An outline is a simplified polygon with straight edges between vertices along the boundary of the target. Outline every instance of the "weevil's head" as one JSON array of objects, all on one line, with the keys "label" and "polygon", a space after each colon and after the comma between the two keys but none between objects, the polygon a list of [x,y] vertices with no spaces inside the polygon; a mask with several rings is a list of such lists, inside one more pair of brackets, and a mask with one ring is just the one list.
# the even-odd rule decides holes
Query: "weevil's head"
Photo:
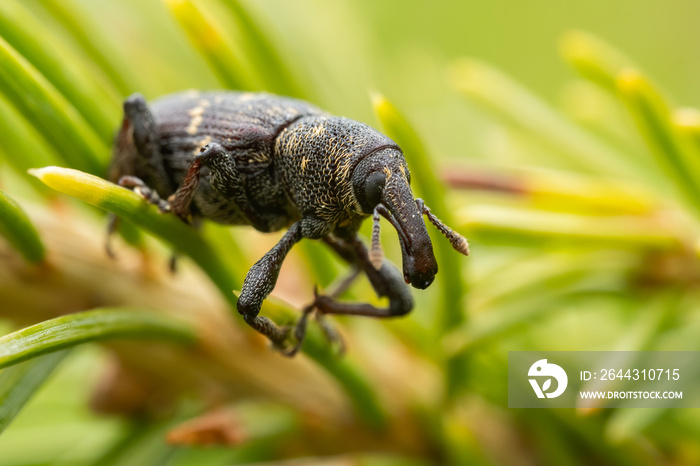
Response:
[{"label": "weevil's head", "polygon": [[398,232],[403,258],[403,271],[405,282],[416,288],[425,289],[432,283],[438,270],[431,240],[427,232],[422,211],[419,209],[410,187],[410,174],[402,152],[396,147],[386,147],[369,154],[359,162],[352,173],[352,184],[359,211],[364,214],[372,214],[375,210],[388,219]]}]

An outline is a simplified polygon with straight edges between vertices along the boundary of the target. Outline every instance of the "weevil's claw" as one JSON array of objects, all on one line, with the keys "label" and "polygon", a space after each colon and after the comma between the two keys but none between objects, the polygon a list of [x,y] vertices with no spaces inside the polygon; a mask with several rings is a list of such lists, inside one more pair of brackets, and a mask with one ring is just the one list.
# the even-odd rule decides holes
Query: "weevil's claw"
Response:
[{"label": "weevil's claw", "polygon": [[288,344],[289,336],[292,330],[293,326],[289,325],[279,326],[279,338],[275,340],[270,340],[273,349],[279,351],[282,355],[287,356],[293,356],[294,354],[289,355],[290,350]]},{"label": "weevil's claw", "polygon": [[282,355],[291,358],[295,356],[297,354],[301,347],[303,342],[301,341],[297,341],[292,347],[285,350],[280,351]]}]

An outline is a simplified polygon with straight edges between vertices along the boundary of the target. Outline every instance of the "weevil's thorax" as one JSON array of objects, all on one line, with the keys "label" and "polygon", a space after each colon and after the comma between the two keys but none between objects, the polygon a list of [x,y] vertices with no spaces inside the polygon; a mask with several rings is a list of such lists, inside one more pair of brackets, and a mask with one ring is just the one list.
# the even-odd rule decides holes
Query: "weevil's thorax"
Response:
[{"label": "weevil's thorax", "polygon": [[337,228],[343,228],[365,214],[358,204],[352,184],[352,175],[357,165],[364,159],[384,150],[389,150],[400,156],[398,146],[390,139],[367,125],[347,118],[330,116],[312,116],[299,119],[283,130],[278,137],[275,144],[275,158],[283,185],[303,217],[317,219],[329,229],[327,233]]}]

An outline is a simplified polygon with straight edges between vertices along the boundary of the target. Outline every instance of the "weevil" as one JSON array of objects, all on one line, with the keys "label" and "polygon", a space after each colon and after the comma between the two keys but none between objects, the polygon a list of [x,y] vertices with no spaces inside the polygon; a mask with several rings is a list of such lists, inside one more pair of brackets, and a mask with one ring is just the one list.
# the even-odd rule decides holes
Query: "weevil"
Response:
[{"label": "weevil", "polygon": [[[339,292],[327,295],[315,293],[315,300],[305,311],[296,328],[297,344],[286,352],[295,353],[303,338],[307,314],[314,309],[319,315],[342,314],[382,317],[403,316],[413,309],[414,303],[408,284],[422,290],[431,285],[438,270],[431,241],[423,219],[424,215],[447,237],[457,251],[468,255],[467,240],[443,224],[420,199],[414,199],[410,186],[411,175],[402,151],[394,141],[367,125],[350,119],[331,115],[304,101],[264,93],[216,92],[191,91],[167,96],[149,104],[139,93],[129,97],[124,104],[124,120],[115,140],[110,179],[134,190],[149,202],[187,222],[197,222],[206,219],[222,224],[249,225],[262,233],[287,229],[280,241],[248,270],[236,306],[247,323],[279,346],[283,346],[290,331],[259,315],[263,301],[273,290],[286,255],[295,244],[304,238],[323,241],[344,260],[366,275],[378,296],[388,298],[388,307],[338,301]],[[379,219],[384,216],[397,231],[402,254],[403,273],[384,258],[379,241]],[[358,235],[361,223],[371,215],[373,219],[371,249],[367,248]],[[341,288],[347,286],[356,273]]]}]

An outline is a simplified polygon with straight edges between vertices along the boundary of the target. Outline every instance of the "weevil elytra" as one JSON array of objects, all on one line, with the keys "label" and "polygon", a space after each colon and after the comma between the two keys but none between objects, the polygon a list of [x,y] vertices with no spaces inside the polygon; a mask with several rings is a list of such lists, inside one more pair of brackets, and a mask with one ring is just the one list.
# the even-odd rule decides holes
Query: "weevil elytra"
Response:
[{"label": "weevil elytra", "polygon": [[[380,308],[364,303],[349,303],[336,300],[336,295],[317,295],[295,330],[298,344],[287,352],[293,355],[303,337],[308,310],[315,310],[322,314],[346,314],[381,317],[402,316],[413,308],[413,299],[407,284],[423,290],[433,282],[438,267],[424,221],[424,215],[448,238],[456,250],[468,255],[467,241],[438,220],[420,199],[414,199],[410,186],[410,173],[402,152],[395,142],[365,124],[349,119],[330,115],[303,101],[263,93],[201,92],[192,91],[164,97],[149,106],[141,95],[133,95],[125,101],[123,124],[116,138],[110,179],[133,189],[150,202],[186,221],[205,219],[224,224],[249,225],[264,233],[288,228],[281,240],[250,269],[244,281],[237,305],[246,322],[277,345],[283,345],[288,332],[259,314],[263,301],[273,290],[283,261],[293,245],[303,238],[323,240],[344,260],[366,274],[377,294],[390,300],[387,308]],[[403,274],[384,258],[379,243],[379,216],[385,217],[397,231],[402,252]],[[374,221],[371,247],[369,251],[358,236],[359,225],[371,215]]]}]

